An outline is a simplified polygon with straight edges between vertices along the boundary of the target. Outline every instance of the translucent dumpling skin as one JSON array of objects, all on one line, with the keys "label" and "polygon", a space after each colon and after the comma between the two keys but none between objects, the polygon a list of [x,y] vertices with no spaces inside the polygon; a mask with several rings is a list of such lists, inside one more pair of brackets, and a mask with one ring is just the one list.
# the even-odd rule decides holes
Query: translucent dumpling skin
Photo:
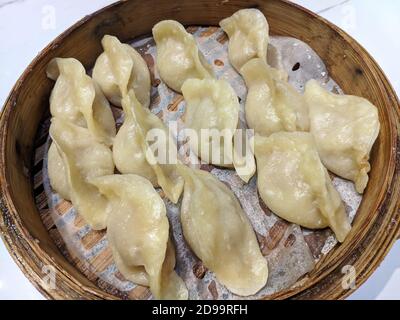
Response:
[{"label": "translucent dumpling skin", "polygon": [[269,40],[269,25],[263,13],[257,9],[251,9],[243,9],[236,12],[230,17],[224,19],[219,23],[221,27],[227,34],[229,38],[229,46],[228,50],[230,62],[238,72],[244,64],[254,58],[259,58],[266,62],[268,42]]},{"label": "translucent dumpling skin", "polygon": [[334,232],[339,241],[343,242],[351,228],[345,209],[339,194],[334,188],[327,171],[320,160],[313,137],[310,133],[300,132],[278,132],[267,137],[255,136],[255,152],[257,163],[258,178],[257,183],[259,194],[267,206],[276,214],[284,219],[310,229],[319,229],[329,226]]},{"label": "translucent dumpling skin", "polygon": [[241,68],[241,73],[245,80],[248,92],[245,104],[245,111],[247,124],[251,128],[259,135],[267,136],[275,132],[284,131],[308,131],[309,127],[308,112],[304,97],[295,90],[287,81],[287,77],[280,71],[269,66],[261,59],[256,58],[251,60]]},{"label": "translucent dumpling skin", "polygon": [[183,166],[179,166],[180,173],[184,176],[185,181],[184,194],[181,206],[181,220],[184,236],[189,245],[196,255],[201,259],[205,266],[215,273],[217,279],[231,291],[237,295],[246,296],[254,294],[266,285],[268,274],[267,260],[262,256],[255,234],[249,221],[234,194],[221,182],[208,172],[188,168]]},{"label": "translucent dumpling skin", "polygon": [[188,292],[183,281],[174,271],[175,263],[175,251],[169,239],[169,224],[164,203],[149,181],[141,176],[127,174],[129,175],[112,175],[95,178],[91,180],[108,200],[107,236],[117,267],[125,277],[135,283],[148,286],[156,299],[187,299]]},{"label": "translucent dumpling skin", "polygon": [[[98,142],[86,128],[82,128],[62,119],[57,118],[53,118],[50,128],[50,135],[62,161],[61,165],[58,161],[55,166],[51,161],[54,147],[50,150],[48,167],[51,185],[57,192],[61,191],[62,196],[67,195],[78,212],[93,229],[100,230],[106,228],[106,200],[92,184],[88,180],[95,177],[112,174],[114,173],[114,165],[111,150],[106,146]],[[63,189],[59,189],[59,182],[54,177],[66,177],[62,184]],[[58,170],[56,173],[52,170]],[[55,160],[59,161],[56,156]]]},{"label": "translucent dumpling skin", "polygon": [[96,83],[87,75],[83,66],[78,60],[71,58],[55,58],[49,64],[47,70],[47,76],[56,82],[50,97],[50,111],[53,117],[61,118],[81,127],[87,128],[98,141],[111,146],[116,133],[115,121],[109,103]]},{"label": "translucent dumpling skin", "polygon": [[182,25],[176,21],[170,20],[165,20],[156,24],[153,28],[152,33],[157,46],[157,66],[161,79],[172,89],[181,93],[181,88],[185,80],[192,78],[198,79],[213,78],[214,75],[211,67],[197,47],[196,41],[192,35],[188,33]]},{"label": "translucent dumpling skin", "polygon": [[311,80],[306,84],[305,96],[309,107],[310,123],[310,130],[315,139],[320,157],[327,169],[341,177],[354,181],[356,190],[362,194],[368,182],[368,172],[370,171],[369,156],[373,145],[379,134],[380,125],[377,108],[364,98],[347,95],[339,95],[331,93],[323,88],[315,81]]},{"label": "translucent dumpling skin", "polygon": [[146,63],[139,53],[132,47],[127,44],[122,44],[115,36],[105,35],[102,40],[102,44],[104,51],[98,58],[93,69],[93,78],[100,86],[105,95],[114,105],[121,106],[121,98],[126,95],[129,90],[134,90],[136,96],[140,103],[145,107],[149,107],[150,101],[150,90],[151,88],[150,73]]}]

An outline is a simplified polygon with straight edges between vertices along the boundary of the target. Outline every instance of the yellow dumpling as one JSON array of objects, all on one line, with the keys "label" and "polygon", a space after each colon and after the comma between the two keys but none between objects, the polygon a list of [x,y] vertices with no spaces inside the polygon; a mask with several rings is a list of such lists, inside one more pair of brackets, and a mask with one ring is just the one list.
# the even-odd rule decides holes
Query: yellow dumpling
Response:
[{"label": "yellow dumpling", "polygon": [[236,12],[231,16],[220,21],[220,26],[227,34],[229,38],[229,44],[228,53],[230,62],[238,72],[244,64],[254,58],[259,58],[266,62],[267,54],[267,50],[269,39],[269,26],[265,17],[261,11],[257,9],[249,8],[251,9],[243,9]]},{"label": "yellow dumpling", "polygon": [[193,251],[202,261],[205,266],[215,273],[217,279],[231,291],[237,295],[246,296],[254,294],[265,286],[268,276],[268,267],[266,259],[262,255],[254,231],[247,217],[234,194],[221,182],[208,172],[189,168],[184,166],[178,167],[185,180],[184,194],[181,206],[181,220],[184,237]]},{"label": "yellow dumpling", "polygon": [[287,81],[287,76],[281,71],[268,66],[262,59],[257,58],[251,60],[241,68],[241,73],[245,80],[248,90],[245,106],[246,121],[249,127],[254,129],[255,133],[265,136],[281,131],[308,131],[309,127],[308,111],[304,97],[293,88]]},{"label": "yellow dumpling", "polygon": [[56,82],[52,91],[50,99],[50,111],[53,117],[61,118],[81,127],[86,127],[98,141],[110,146],[113,142],[116,132],[115,121],[109,103],[96,83],[87,75],[83,66],[78,60],[71,58],[55,58],[49,64],[47,70],[47,76]]},{"label": "yellow dumpling", "polygon": [[186,31],[184,27],[179,22],[172,20],[165,20],[156,24],[152,30],[153,35],[157,48],[157,68],[161,78],[170,88],[181,93],[181,88],[185,80],[192,78],[201,79],[214,77],[211,65],[207,62],[198,48],[194,37]]},{"label": "yellow dumpling", "polygon": [[156,299],[188,299],[188,292],[183,281],[174,271],[175,263],[175,251],[172,243],[169,239],[169,223],[167,218],[165,205],[161,198],[148,180],[138,175],[126,174],[128,175],[112,175],[94,178],[90,180],[107,199],[107,236],[117,267],[126,278],[137,284],[148,286]]},{"label": "yellow dumpling", "polygon": [[[113,152],[113,156],[119,170],[124,173],[132,173],[141,175],[149,179],[153,184],[161,187],[167,196],[172,202],[177,203],[182,192],[183,188],[183,178],[179,176],[176,170],[177,158],[177,150],[176,145],[167,128],[160,118],[159,118],[148,109],[143,107],[136,98],[133,90],[130,90],[127,96],[122,99],[122,104],[127,117],[123,126],[116,137],[116,141]],[[153,139],[157,140],[155,147],[149,141]]]},{"label": "yellow dumpling", "polygon": [[73,205],[78,212],[93,229],[100,230],[106,228],[106,200],[92,184],[87,181],[91,178],[115,173],[111,150],[106,146],[98,142],[89,131],[88,129],[77,126],[65,120],[57,118],[53,118],[50,128],[50,135],[62,160],[64,172],[58,171],[52,172],[59,167],[48,166],[50,181],[53,188],[57,188],[54,178],[58,176],[64,177],[68,188],[63,194],[67,193]]},{"label": "yellow dumpling", "polygon": [[146,63],[140,54],[134,48],[127,44],[122,44],[115,36],[105,35],[102,40],[102,44],[104,51],[97,59],[93,70],[93,78],[99,85],[106,96],[114,105],[121,106],[121,98],[126,95],[128,91],[132,89],[140,103],[145,107],[149,107],[150,103],[150,90],[151,88],[150,73]]},{"label": "yellow dumpling", "polygon": [[368,182],[368,172],[370,171],[369,156],[373,145],[379,134],[380,126],[378,111],[376,107],[367,100],[363,98],[354,96],[333,94],[324,89],[316,81],[312,80],[307,83],[305,93],[306,100],[309,107],[310,125],[310,131],[313,135],[315,139],[317,148],[322,161],[327,169],[341,177],[354,181],[356,190],[362,194]]},{"label": "yellow dumpling", "polygon": [[267,137],[255,136],[255,152],[257,163],[257,185],[260,196],[267,206],[276,214],[284,219],[307,228],[316,229],[324,228],[329,226],[334,232],[339,242],[343,242],[351,228],[345,209],[339,194],[334,188],[327,171],[320,160],[313,137],[310,133],[302,132],[278,132]]}]

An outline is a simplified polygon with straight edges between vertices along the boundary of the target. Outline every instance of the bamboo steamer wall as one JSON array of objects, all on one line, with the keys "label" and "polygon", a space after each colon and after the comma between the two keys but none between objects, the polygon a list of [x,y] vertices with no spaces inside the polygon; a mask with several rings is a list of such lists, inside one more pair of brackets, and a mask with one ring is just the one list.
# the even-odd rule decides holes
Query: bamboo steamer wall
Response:
[{"label": "bamboo steamer wall", "polygon": [[[341,288],[342,266],[353,265],[357,273],[357,287],[368,278],[385,256],[400,233],[399,196],[399,145],[398,141],[399,117],[399,103],[393,90],[378,65],[360,45],[345,33],[323,19],[306,10],[287,2],[278,0],[252,1],[180,0],[176,1],[162,0],[133,1],[119,2],[87,17],[65,32],[40,53],[20,78],[11,93],[2,112],[0,126],[0,172],[1,190],[0,205],[3,213],[0,219],[0,227],[6,244],[16,262],[33,284],[48,298],[111,299],[116,298],[103,292],[72,266],[60,253],[42,224],[33,197],[31,169],[35,135],[43,115],[49,108],[48,100],[53,84],[46,77],[45,70],[48,63],[53,57],[74,57],[81,61],[87,69],[91,67],[102,50],[100,40],[104,34],[117,35],[123,42],[149,33],[154,24],[163,19],[175,19],[186,25],[217,25],[220,20],[243,8],[252,7],[260,9],[268,19],[272,34],[291,36],[306,42],[318,53],[328,67],[330,74],[346,93],[366,97],[378,107],[381,124],[381,133],[371,155],[372,170],[370,174],[370,182],[355,220],[351,234],[342,245],[337,247],[320,261],[312,272],[295,288],[283,291],[269,298],[324,299],[344,298],[352,292]],[[57,286],[54,290],[41,281],[45,264],[55,266]]]}]

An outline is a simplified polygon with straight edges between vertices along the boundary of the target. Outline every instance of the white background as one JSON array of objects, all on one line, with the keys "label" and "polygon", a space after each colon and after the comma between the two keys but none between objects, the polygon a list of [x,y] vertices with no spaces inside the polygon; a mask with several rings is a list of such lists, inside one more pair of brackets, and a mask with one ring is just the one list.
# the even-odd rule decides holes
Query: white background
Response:
[{"label": "white background", "polygon": [[[34,57],[55,37],[84,16],[115,1],[112,0],[68,0],[0,0],[0,37],[1,41],[0,52],[0,105],[2,105],[15,82]],[[380,1],[372,0],[296,0],[295,2],[321,15],[345,30],[364,46],[378,62],[392,83],[398,93],[400,93],[400,67],[398,55],[400,51],[400,0],[384,0]],[[400,299],[400,242],[398,241],[379,268],[367,282],[349,298],[351,299]],[[0,241],[0,299],[43,299],[42,295],[32,286],[13,261],[6,250],[2,241]]]}]

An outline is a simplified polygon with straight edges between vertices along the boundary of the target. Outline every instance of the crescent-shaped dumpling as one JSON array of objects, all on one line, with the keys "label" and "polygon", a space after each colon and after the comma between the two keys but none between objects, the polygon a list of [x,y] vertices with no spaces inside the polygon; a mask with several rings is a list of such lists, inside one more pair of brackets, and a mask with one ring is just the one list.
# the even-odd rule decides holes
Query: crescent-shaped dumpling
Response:
[{"label": "crescent-shaped dumpling", "polygon": [[146,158],[146,151],[144,139],[142,131],[134,113],[134,109],[133,105],[137,104],[136,109],[143,108],[135,97],[133,93],[131,99],[127,97],[122,100],[122,105],[124,112],[124,121],[115,138],[113,148],[113,157],[116,168],[123,174],[136,174],[147,178],[154,186],[158,186],[157,176],[152,166],[148,162]]},{"label": "crescent-shaped dumpling", "polygon": [[214,76],[211,65],[207,62],[198,48],[194,37],[186,31],[182,25],[176,21],[170,20],[165,20],[156,24],[153,28],[152,32],[157,48],[157,68],[161,78],[170,88],[181,93],[181,88],[185,80],[192,78],[198,79],[213,78]]},{"label": "crescent-shaped dumpling", "polygon": [[261,59],[257,58],[251,60],[241,68],[241,73],[245,80],[248,90],[245,106],[246,121],[249,127],[254,129],[255,133],[265,136],[281,131],[308,131],[309,127],[308,111],[304,97],[293,88],[287,81],[282,72],[269,66]]},{"label": "crescent-shaped dumpling", "polygon": [[233,138],[238,125],[239,117],[239,104],[237,96],[229,83],[225,80],[205,79],[201,80],[197,79],[189,79],[182,85],[182,91],[186,104],[184,119],[185,126],[193,130],[197,134],[197,139],[190,139],[189,141],[191,148],[195,154],[205,162],[224,167],[233,167]]},{"label": "crescent-shaped dumpling", "polygon": [[310,133],[302,132],[278,132],[267,137],[255,136],[255,151],[258,175],[257,183],[259,194],[267,206],[276,214],[286,220],[310,229],[321,229],[329,226],[334,232],[339,242],[343,242],[351,228],[345,209],[339,194],[334,188],[327,171],[320,160],[313,137]]},{"label": "crescent-shaped dumpling", "polygon": [[58,167],[49,166],[49,176],[52,187],[56,188],[58,184],[54,184],[54,178],[58,175],[66,177],[66,182],[69,188],[67,192],[75,209],[79,212],[88,224],[95,230],[100,230],[106,228],[106,199],[101,195],[96,187],[91,184],[88,180],[95,177],[114,174],[114,165],[111,150],[106,146],[98,142],[89,131],[88,129],[77,126],[63,119],[54,117],[50,127],[50,135],[62,160],[65,172],[54,172],[51,170]]},{"label": "crescent-shaped dumpling", "polygon": [[327,169],[341,177],[354,181],[356,190],[362,194],[368,182],[368,173],[370,170],[369,157],[372,147],[378,136],[380,128],[379,116],[377,108],[367,100],[363,98],[355,96],[333,94],[322,88],[316,81],[312,80],[306,84],[305,96],[309,107],[310,123],[310,131],[314,136],[319,154],[323,163]]},{"label": "crescent-shaped dumpling", "polygon": [[149,179],[156,186],[160,186],[171,201],[177,203],[182,192],[183,188],[183,178],[177,173],[176,166],[178,161],[177,156],[177,147],[168,129],[160,118],[151,112],[148,108],[144,108],[136,98],[133,90],[130,90],[127,96],[122,99],[122,104],[127,117],[123,126],[117,136],[113,152],[113,156],[119,170],[125,173],[133,173],[141,175]]},{"label": "crescent-shaped dumpling", "polygon": [[[239,124],[239,111],[240,107],[237,95],[232,87],[226,80],[204,79],[187,79],[182,87],[182,93],[186,102],[186,106],[184,120],[186,128],[193,130],[189,137],[189,143],[192,150],[199,158],[205,162],[224,167],[235,167],[239,175],[247,183],[255,171],[255,166],[254,157],[249,147],[246,151],[249,153],[248,157],[242,155],[236,144],[239,140],[238,134],[241,132],[237,131]],[[244,147],[249,144],[243,143]],[[234,150],[238,150],[237,155]],[[243,159],[243,163],[239,162]]]},{"label": "crescent-shaped dumpling", "polygon": [[96,83],[87,75],[85,70],[81,63],[77,60],[72,58],[55,58],[49,64],[47,70],[47,76],[56,82],[52,91],[50,98],[50,111],[52,116],[64,119],[76,125],[87,128],[98,141],[111,146],[116,133],[115,121],[109,104],[107,100]]},{"label": "crescent-shaped dumpling", "polygon": [[175,263],[175,251],[169,237],[169,223],[167,218],[165,205],[161,198],[148,180],[138,175],[128,174],[126,175],[112,175],[94,178],[90,180],[108,200],[107,211],[107,236],[117,267],[126,278],[137,284],[148,286],[156,299],[187,299],[188,292],[183,281],[174,271]]},{"label": "crescent-shaped dumpling", "polygon": [[150,74],[149,70],[145,61],[139,53],[134,48],[127,44],[122,44],[115,36],[105,35],[102,40],[102,44],[104,51],[97,59],[93,70],[93,78],[100,86],[106,97],[116,106],[121,106],[121,99],[130,89],[134,90],[136,96],[140,103],[145,107],[149,107],[150,103],[150,91],[151,87]]},{"label": "crescent-shaped dumpling", "polygon": [[251,8],[249,9],[243,9],[236,12],[231,16],[220,21],[220,26],[227,34],[229,38],[229,48],[228,46],[229,61],[238,72],[244,64],[254,58],[259,58],[265,62],[267,57],[267,50],[269,38],[269,25],[263,13],[257,9]]},{"label": "crescent-shaped dumpling", "polygon": [[254,231],[248,219],[236,197],[228,187],[208,172],[189,168],[184,166],[179,166],[180,173],[185,177],[184,195],[181,206],[181,220],[184,237],[193,251],[202,261],[205,266],[215,273],[217,279],[231,291],[239,296],[248,296],[256,293],[265,286],[268,276],[268,268],[266,259],[262,255]]}]

